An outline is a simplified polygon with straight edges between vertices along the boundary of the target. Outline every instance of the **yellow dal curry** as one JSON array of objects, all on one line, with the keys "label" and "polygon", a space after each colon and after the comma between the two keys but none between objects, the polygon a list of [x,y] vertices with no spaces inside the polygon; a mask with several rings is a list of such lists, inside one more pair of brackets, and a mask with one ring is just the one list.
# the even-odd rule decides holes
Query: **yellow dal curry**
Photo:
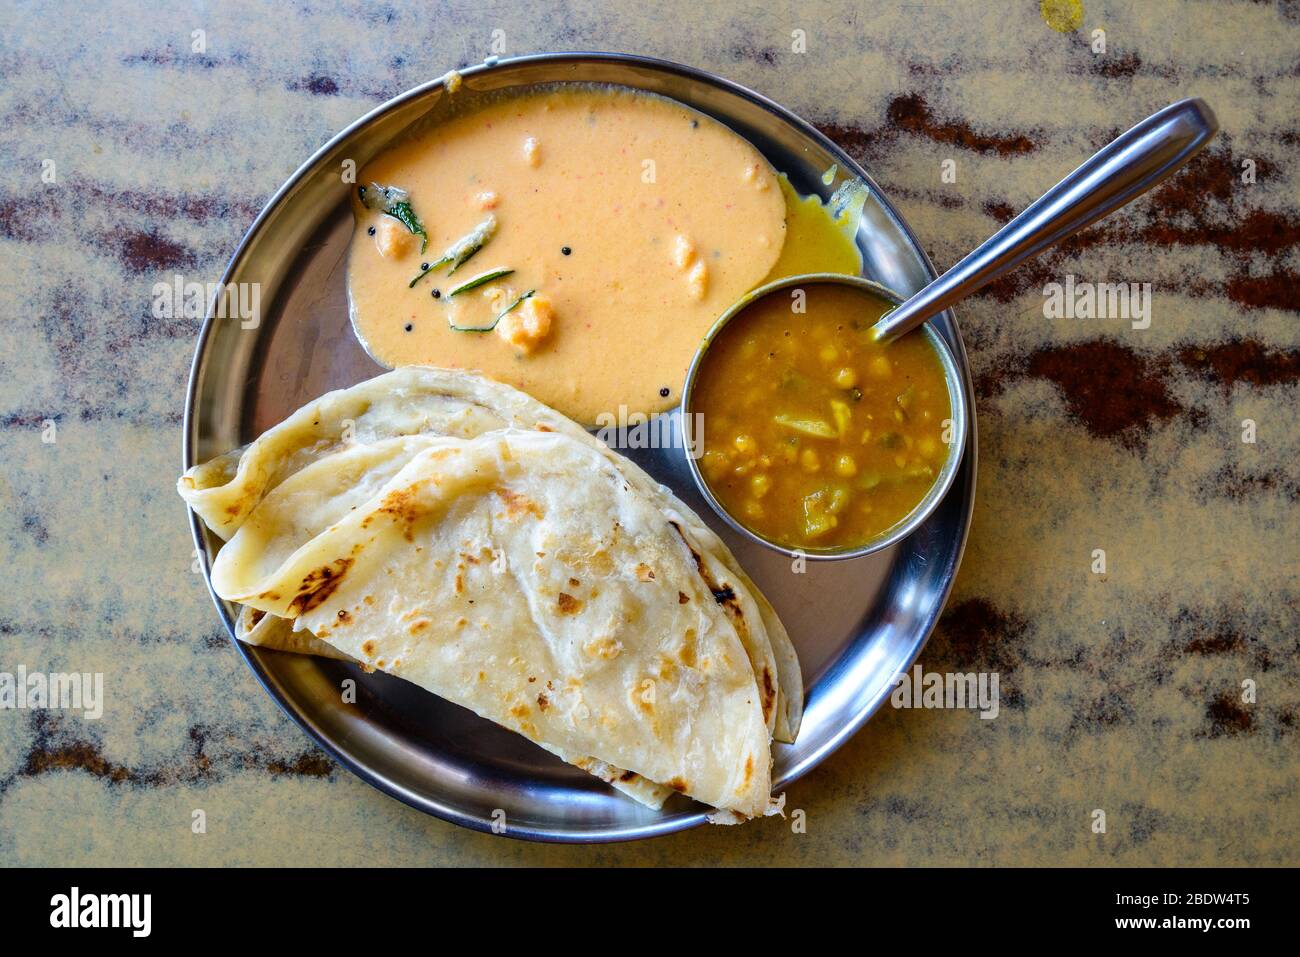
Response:
[{"label": "yellow dal curry", "polygon": [[823,283],[762,296],[727,323],[705,353],[693,388],[692,411],[701,416],[703,437],[701,472],[716,498],[730,514],[762,537],[788,547],[819,551],[849,549],[864,543],[903,520],[923,500],[945,461],[951,436],[950,403],[943,367],[934,349],[920,330],[885,346],[870,340],[869,329],[891,304],[851,287]]}]

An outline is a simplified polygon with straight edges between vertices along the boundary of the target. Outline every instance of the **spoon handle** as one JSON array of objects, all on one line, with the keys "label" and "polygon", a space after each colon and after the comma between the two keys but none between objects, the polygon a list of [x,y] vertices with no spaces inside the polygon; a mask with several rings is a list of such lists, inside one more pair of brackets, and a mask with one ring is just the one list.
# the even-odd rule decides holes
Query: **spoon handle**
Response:
[{"label": "spoon handle", "polygon": [[1180,100],[1150,116],[1100,150],[953,267],[876,323],[872,335],[880,341],[890,341],[912,330],[1036,254],[1121,207],[1177,171],[1207,144],[1219,127],[1212,109],[1199,97]]}]

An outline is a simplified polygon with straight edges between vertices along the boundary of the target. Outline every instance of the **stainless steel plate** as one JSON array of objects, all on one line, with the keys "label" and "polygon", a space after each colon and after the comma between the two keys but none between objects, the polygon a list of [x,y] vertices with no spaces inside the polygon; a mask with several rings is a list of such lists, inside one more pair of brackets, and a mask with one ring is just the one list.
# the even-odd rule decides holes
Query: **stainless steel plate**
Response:
[{"label": "stainless steel plate", "polygon": [[[325,392],[357,383],[382,371],[360,348],[349,325],[344,266],[353,222],[343,164],[350,159],[358,169],[402,134],[446,115],[451,98],[437,80],[401,95],[362,118],[322,147],[272,198],[240,244],[222,281],[261,283],[262,322],[245,330],[236,319],[208,319],[200,335],[186,405],[184,452],[185,468],[242,444]],[[338,760],[375,787],[421,810],[478,830],[490,830],[495,811],[504,811],[507,836],[546,841],[616,841],[674,832],[704,822],[704,808],[678,795],[658,812],[642,807],[514,734],[401,680],[330,661],[251,648],[235,642],[253,671],[282,708]],[[972,415],[962,467],[943,505],[905,541],[865,559],[808,565],[805,574],[793,574],[787,558],[739,537],[697,495],[679,448],[634,452],[632,458],[675,491],[713,525],[775,605],[798,648],[807,686],[806,712],[796,744],[774,746],[776,793],[817,765],[860,727],[887,697],[895,675],[909,668],[933,628],[951,586],[968,532],[974,494],[976,443],[969,367],[953,315],[947,312],[935,326],[956,355]],[[930,281],[934,272],[912,233],[864,170],[810,125],[752,91],[704,72],[662,61],[615,54],[555,54],[496,61],[461,71],[464,87],[453,99],[539,83],[570,81],[622,84],[672,97],[719,119],[753,142],[803,192],[828,195],[846,179],[859,178],[869,191],[857,237],[866,276],[906,296]],[[191,516],[195,539],[210,561],[220,543]],[[340,704],[339,683],[349,676],[359,683],[356,705]],[[218,608],[233,638],[232,608],[217,599]],[[821,177],[833,165],[838,171],[829,185]]]}]

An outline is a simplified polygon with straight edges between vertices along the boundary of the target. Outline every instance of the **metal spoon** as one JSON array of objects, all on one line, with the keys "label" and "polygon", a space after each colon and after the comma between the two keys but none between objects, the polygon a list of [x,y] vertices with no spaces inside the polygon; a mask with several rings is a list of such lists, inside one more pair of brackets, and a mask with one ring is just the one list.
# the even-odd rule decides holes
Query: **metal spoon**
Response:
[{"label": "metal spoon", "polygon": [[874,339],[888,342],[912,330],[1030,258],[1130,202],[1177,171],[1210,141],[1219,127],[1212,109],[1198,97],[1176,102],[1145,119],[1092,156],[952,268],[882,318],[871,328]]}]

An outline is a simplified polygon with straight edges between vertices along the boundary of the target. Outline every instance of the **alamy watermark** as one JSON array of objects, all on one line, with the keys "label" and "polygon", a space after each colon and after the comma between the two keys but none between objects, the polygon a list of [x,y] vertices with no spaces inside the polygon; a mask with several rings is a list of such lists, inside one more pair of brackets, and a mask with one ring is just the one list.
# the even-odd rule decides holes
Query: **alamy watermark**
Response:
[{"label": "alamy watermark", "polygon": [[978,710],[981,719],[991,720],[997,717],[1000,709],[999,672],[959,673],[924,672],[919,662],[911,671],[896,674],[890,700],[895,708],[955,709]]},{"label": "alamy watermark", "polygon": [[238,319],[242,329],[256,329],[260,323],[260,283],[227,283],[186,281],[182,275],[174,274],[172,281],[155,283],[152,288],[152,314],[154,318],[180,318],[203,319],[210,309],[214,319]]},{"label": "alamy watermark", "polygon": [[28,672],[25,666],[19,665],[15,672],[0,672],[0,710],[60,710],[81,711],[85,720],[97,720],[103,715],[103,673]]},{"label": "alamy watermark", "polygon": [[151,894],[145,893],[83,893],[78,886],[72,886],[69,893],[53,895],[50,900],[51,911],[49,921],[51,927],[56,929],[109,928],[129,929],[136,938],[148,937],[151,932]]},{"label": "alamy watermark", "polygon": [[[610,447],[619,450],[661,449],[682,448],[693,458],[697,459],[704,453],[704,432],[703,413],[682,414],[678,416],[668,413],[656,413],[630,412],[626,405],[620,405],[616,413],[601,412],[596,417],[597,437]],[[679,418],[681,426],[676,426]]]},{"label": "alamy watermark", "polygon": [[1074,274],[1067,274],[1064,283],[1048,283],[1043,288],[1043,316],[1049,319],[1120,319],[1129,320],[1133,329],[1142,330],[1150,328],[1152,283],[1106,283],[1076,282]]}]

